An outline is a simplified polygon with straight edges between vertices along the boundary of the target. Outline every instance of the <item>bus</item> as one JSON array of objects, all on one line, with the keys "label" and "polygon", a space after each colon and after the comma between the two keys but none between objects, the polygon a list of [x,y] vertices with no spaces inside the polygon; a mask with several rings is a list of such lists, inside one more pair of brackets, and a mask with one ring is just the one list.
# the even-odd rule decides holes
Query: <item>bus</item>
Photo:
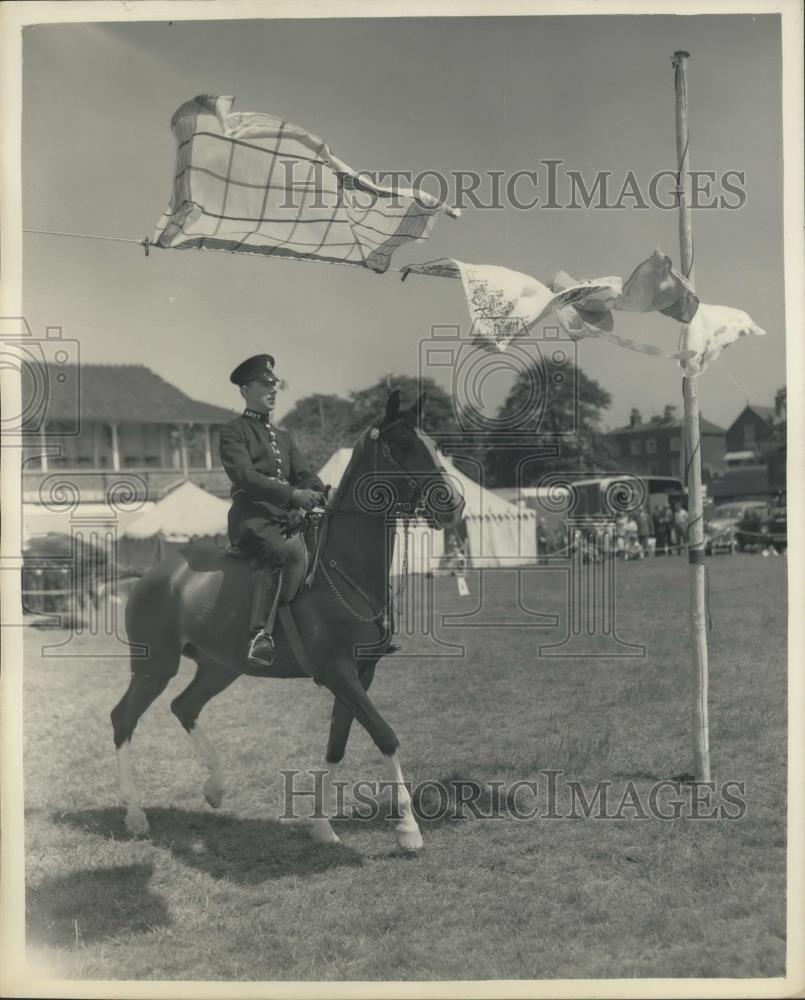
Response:
[{"label": "bus", "polygon": [[632,513],[646,505],[651,513],[658,507],[681,505],[687,510],[687,492],[680,478],[621,473],[577,478],[568,473],[565,484],[558,477],[552,477],[553,484],[520,488],[520,502],[550,521],[555,521],[558,514],[560,520],[584,518],[614,518],[621,513]]}]

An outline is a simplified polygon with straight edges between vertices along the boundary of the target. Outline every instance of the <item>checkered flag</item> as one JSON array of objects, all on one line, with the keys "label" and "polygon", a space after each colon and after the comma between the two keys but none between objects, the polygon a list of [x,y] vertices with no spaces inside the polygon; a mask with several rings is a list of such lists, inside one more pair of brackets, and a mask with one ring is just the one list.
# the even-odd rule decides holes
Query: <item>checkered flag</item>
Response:
[{"label": "checkered flag", "polygon": [[379,273],[387,271],[394,250],[405,243],[427,239],[440,212],[455,217],[460,213],[426,192],[404,188],[387,189],[374,184],[366,173],[356,171],[333,155],[326,142],[298,126],[265,113],[232,113],[233,97],[201,95],[180,106],[170,122],[178,147],[172,199],[156,228],[152,243],[166,249],[211,249],[362,266]]}]

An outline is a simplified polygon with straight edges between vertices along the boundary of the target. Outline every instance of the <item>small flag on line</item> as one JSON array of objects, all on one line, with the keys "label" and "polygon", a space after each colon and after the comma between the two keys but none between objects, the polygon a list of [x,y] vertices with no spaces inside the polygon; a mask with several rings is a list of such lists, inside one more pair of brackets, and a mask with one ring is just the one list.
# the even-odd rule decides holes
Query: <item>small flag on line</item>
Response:
[{"label": "small flag on line", "polygon": [[613,333],[613,311],[658,312],[685,321],[693,317],[700,303],[688,281],[672,268],[668,255],[656,251],[641,263],[624,283],[620,277],[607,277],[578,281],[560,270],[548,286],[526,274],[497,266],[471,264],[447,258],[404,268],[403,279],[410,273],[461,279],[475,330],[474,344],[503,351],[515,337],[524,335],[539,323],[553,318],[573,339],[598,337],[630,350],[655,356],[680,360],[692,356],[686,351],[666,351]]}]

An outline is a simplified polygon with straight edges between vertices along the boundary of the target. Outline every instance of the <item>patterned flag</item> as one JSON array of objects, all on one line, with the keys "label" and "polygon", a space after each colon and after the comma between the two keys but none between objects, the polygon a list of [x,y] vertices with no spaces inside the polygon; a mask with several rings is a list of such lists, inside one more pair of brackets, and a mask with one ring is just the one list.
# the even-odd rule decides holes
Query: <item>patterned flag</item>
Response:
[{"label": "patterned flag", "polygon": [[[504,350],[515,337],[524,335],[538,323],[552,318],[574,339],[598,337],[627,349],[660,357],[680,359],[692,356],[688,350],[670,352],[611,333],[613,326],[612,309],[626,307],[633,302],[643,305],[646,300],[642,286],[640,299],[634,294],[628,301],[624,298],[621,278],[611,277],[578,282],[563,272],[557,273],[550,288],[530,276],[497,266],[468,264],[450,258],[404,268],[403,279],[410,273],[444,277],[461,278],[475,332],[474,343],[485,348]],[[666,294],[658,300],[666,307],[671,296]]]},{"label": "patterned flag", "polygon": [[765,336],[766,331],[754,324],[750,316],[744,311],[728,307],[702,303],[690,323],[682,327],[680,345],[693,353],[692,357],[679,363],[686,376],[691,377],[701,374],[721,353],[724,349],[741,337],[749,335]]},{"label": "patterned flag", "polygon": [[460,213],[425,192],[402,188],[391,190],[377,185],[333,155],[325,141],[295,125],[265,113],[232,113],[233,97],[201,95],[180,106],[170,123],[178,144],[174,184],[170,205],[157,225],[152,244],[163,248],[212,249],[358,265],[380,273],[387,271],[393,251],[402,244],[427,239],[439,213],[457,217]]}]

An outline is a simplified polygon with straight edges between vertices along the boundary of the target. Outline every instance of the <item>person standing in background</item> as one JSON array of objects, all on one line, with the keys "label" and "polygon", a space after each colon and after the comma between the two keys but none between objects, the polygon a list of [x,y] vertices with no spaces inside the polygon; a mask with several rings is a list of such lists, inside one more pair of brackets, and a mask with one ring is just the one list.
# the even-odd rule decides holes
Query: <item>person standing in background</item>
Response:
[{"label": "person standing in background", "polygon": [[641,549],[644,554],[650,554],[650,549],[649,539],[653,532],[653,527],[651,518],[646,507],[641,507],[638,511],[636,517],[638,539]]}]

